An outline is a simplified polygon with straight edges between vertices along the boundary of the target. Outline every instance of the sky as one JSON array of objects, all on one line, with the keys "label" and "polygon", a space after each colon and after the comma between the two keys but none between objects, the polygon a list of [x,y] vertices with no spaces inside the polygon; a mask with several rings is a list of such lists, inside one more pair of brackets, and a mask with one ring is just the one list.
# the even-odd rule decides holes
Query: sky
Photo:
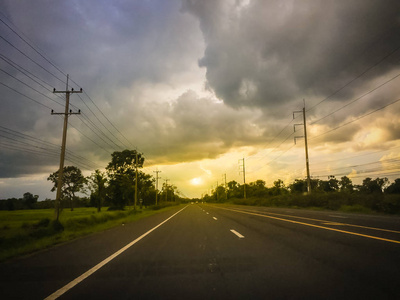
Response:
[{"label": "sky", "polygon": [[52,92],[65,90],[68,76],[68,88],[83,89],[83,94],[70,94],[71,110],[82,114],[69,116],[66,165],[77,165],[87,176],[96,169],[104,169],[111,159],[111,152],[137,148],[145,157],[144,172],[154,176],[160,170],[159,188],[166,181],[176,186],[183,197],[199,197],[231,179],[243,184],[243,158],[247,183],[260,179],[270,186],[280,178],[287,184],[306,176],[302,109],[305,105],[310,171],[312,178],[327,179],[328,175],[349,176],[357,185],[365,178],[387,177],[392,181],[400,176],[400,6],[399,0],[316,1],[274,0],[168,0],[127,1],[85,0],[57,1],[1,0],[0,8],[0,198],[21,197],[26,192],[39,195],[39,199],[56,198],[46,177],[58,169],[63,122],[62,116],[50,114],[64,111],[65,96]]}]

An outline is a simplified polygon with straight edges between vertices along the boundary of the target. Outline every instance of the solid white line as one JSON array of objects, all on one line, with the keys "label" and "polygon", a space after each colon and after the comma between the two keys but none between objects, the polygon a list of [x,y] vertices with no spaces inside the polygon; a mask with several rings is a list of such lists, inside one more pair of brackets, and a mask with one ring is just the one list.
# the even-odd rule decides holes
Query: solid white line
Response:
[{"label": "solid white line", "polygon": [[217,220],[217,218],[215,217],[212,218],[215,220]]},{"label": "solid white line", "polygon": [[230,231],[240,238],[244,238],[245,237],[236,231],[232,229]]},{"label": "solid white line", "polygon": [[180,210],[159,224],[145,233],[116,252],[107,258],[72,281],[49,296],[44,300],[56,299],[72,288],[79,283],[87,278],[102,267],[112,260],[146,236],[159,227],[175,216],[187,207],[186,206]]}]

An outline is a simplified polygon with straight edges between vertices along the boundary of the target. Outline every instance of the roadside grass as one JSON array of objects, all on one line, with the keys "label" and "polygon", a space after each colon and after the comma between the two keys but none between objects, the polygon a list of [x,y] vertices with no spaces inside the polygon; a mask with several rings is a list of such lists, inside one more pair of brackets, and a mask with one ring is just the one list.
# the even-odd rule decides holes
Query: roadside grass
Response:
[{"label": "roadside grass", "polygon": [[150,207],[135,211],[128,209],[124,211],[106,211],[105,207],[99,214],[95,208],[76,208],[72,211],[64,209],[60,217],[60,221],[61,227],[53,221],[54,217],[54,209],[6,211],[0,211],[0,261],[4,261],[8,259],[27,254],[43,249],[87,235],[139,220],[146,217],[168,210],[176,205],[164,205],[164,207]]},{"label": "roadside grass", "polygon": [[240,198],[234,198],[229,201],[231,204],[262,206],[271,207],[278,207],[297,208],[317,210],[326,210],[372,214],[400,214],[400,195],[368,194],[362,194],[356,193],[352,194],[342,193],[321,193],[315,192],[310,195],[300,194],[285,194],[276,196],[264,197],[250,197],[246,199]]}]

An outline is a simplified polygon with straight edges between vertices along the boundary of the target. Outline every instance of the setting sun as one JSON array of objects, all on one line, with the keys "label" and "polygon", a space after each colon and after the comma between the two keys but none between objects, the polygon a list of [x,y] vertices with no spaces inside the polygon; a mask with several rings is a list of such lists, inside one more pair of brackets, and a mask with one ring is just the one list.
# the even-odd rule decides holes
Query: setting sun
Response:
[{"label": "setting sun", "polygon": [[196,178],[191,179],[190,183],[193,185],[199,185],[203,183],[202,179],[198,177]]}]

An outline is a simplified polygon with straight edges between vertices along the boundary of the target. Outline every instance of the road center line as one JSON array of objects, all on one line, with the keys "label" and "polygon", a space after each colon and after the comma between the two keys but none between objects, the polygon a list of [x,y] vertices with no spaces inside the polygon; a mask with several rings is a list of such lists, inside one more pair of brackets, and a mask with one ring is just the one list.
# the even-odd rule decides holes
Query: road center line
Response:
[{"label": "road center line", "polygon": [[[333,222],[337,225],[341,225],[345,226],[354,227],[372,230],[379,231],[389,232],[393,233],[400,234],[400,231],[371,227],[358,225],[346,223]],[[324,224],[331,222],[327,220],[316,219],[303,217],[292,215],[288,215],[270,212],[266,211],[268,212],[264,212],[267,214],[293,218],[305,220],[312,221],[320,222]],[[247,212],[252,213],[252,212],[248,210],[244,210],[241,212]],[[215,206],[213,206],[217,208],[219,207]]]},{"label": "road center line", "polygon": [[323,226],[306,223],[292,220],[275,217],[262,214],[254,213],[233,209],[218,207],[214,207],[218,208],[231,211],[236,212],[252,215],[259,216],[267,218],[274,219],[291,223],[303,225],[332,231],[353,235],[379,240],[393,243],[400,244],[400,241],[382,238],[374,236],[357,233],[343,230],[336,229]]},{"label": "road center line", "polygon": [[238,232],[232,229],[230,231],[236,235],[236,236],[240,238],[244,238],[245,237]]},{"label": "road center line", "polygon": [[118,256],[142,239],[156,229],[171,219],[186,208],[188,205],[186,206],[162,222],[145,233],[116,252],[107,258],[75,279],[49,296],[44,300],[56,299],[75,286],[79,283],[87,278],[98,270],[105,265]]}]

